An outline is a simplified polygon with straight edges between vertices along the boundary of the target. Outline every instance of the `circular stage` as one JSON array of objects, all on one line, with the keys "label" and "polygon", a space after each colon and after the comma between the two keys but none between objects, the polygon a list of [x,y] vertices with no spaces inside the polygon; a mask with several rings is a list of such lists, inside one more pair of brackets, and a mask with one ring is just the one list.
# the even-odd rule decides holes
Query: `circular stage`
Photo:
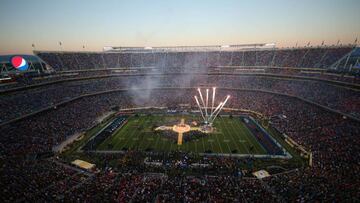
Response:
[{"label": "circular stage", "polygon": [[176,124],[178,125],[174,125],[172,130],[178,133],[182,133],[182,134],[190,131],[191,129],[191,127],[189,125],[185,124]]}]

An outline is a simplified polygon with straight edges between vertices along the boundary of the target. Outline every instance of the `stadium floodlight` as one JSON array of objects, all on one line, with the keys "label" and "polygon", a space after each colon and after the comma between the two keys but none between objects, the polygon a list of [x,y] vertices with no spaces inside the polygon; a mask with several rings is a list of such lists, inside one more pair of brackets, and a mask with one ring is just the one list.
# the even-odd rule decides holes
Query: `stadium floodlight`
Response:
[{"label": "stadium floodlight", "polygon": [[212,126],[212,125],[214,121],[225,105],[230,97],[228,94],[224,101],[221,102],[214,108],[216,92],[216,87],[213,87],[212,90],[212,97],[211,106],[209,107],[210,104],[209,99],[209,89],[206,89],[206,100],[205,102],[200,88],[197,89],[199,95],[202,103],[202,105],[201,105],[197,96],[194,96],[195,100],[205,124],[206,125]]}]

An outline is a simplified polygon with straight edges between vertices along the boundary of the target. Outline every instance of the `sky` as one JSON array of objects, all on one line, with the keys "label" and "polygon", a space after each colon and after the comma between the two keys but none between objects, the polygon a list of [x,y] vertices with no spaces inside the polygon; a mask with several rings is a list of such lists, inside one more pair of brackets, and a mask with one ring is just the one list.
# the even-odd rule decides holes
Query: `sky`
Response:
[{"label": "sky", "polygon": [[[324,39],[325,44],[336,44],[339,39],[343,43],[353,43],[356,38],[360,38],[360,0],[177,0],[36,0],[0,0],[0,54],[31,54],[33,49],[31,44],[35,44],[35,50],[94,51],[101,51],[104,46],[166,46],[189,45],[219,45],[253,43],[265,43],[276,42],[278,47],[293,47],[297,42],[299,46],[305,45],[309,42],[313,45],[320,45]],[[59,41],[63,43],[59,47]]]}]

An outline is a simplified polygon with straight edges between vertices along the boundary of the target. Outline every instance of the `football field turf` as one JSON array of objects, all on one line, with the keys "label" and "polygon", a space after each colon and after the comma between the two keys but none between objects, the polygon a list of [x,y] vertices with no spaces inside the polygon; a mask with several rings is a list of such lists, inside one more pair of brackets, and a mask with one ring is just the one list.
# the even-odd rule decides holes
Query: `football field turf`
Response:
[{"label": "football field turf", "polygon": [[180,150],[188,152],[203,153],[205,152],[231,154],[229,153],[244,154],[266,154],[266,150],[264,149],[239,117],[218,117],[214,124],[215,131],[201,138],[192,140],[185,142],[181,145],[177,145],[174,141],[153,132],[154,127],[164,122],[164,125],[170,121],[174,122],[179,121],[183,118],[185,119],[185,123],[190,124],[189,122],[200,118],[196,116],[190,115],[142,115],[140,116],[130,116],[127,123],[116,131],[102,143],[98,146],[97,150],[112,150],[114,151],[128,149],[133,149],[149,151],[164,152],[168,152],[174,150]]}]

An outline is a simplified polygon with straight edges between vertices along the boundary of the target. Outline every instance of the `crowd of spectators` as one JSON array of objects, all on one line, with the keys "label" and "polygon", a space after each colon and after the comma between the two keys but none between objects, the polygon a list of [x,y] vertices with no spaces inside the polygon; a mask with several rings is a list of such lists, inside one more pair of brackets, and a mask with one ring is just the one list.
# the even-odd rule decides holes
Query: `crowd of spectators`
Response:
[{"label": "crowd of spectators", "polygon": [[[360,82],[358,77],[335,74],[328,71],[311,71],[295,69],[296,68],[327,68],[352,50],[353,46],[338,46],[336,47],[312,47],[285,49],[263,50],[225,51],[187,52],[174,52],[160,53],[156,52],[142,53],[130,53],[80,52],[40,52],[36,54],[49,64],[56,71],[51,73],[47,72],[42,73],[35,78],[29,77],[24,78],[16,76],[14,81],[8,84],[0,85],[0,90],[4,90],[58,80],[80,77],[96,76],[107,75],[117,73],[157,73],[204,72],[243,73],[258,73],[260,67],[263,73],[287,75],[295,75],[336,80],[347,82]],[[236,67],[242,66],[241,70]]]},{"label": "crowd of spectators", "polygon": [[287,67],[320,68],[328,67],[334,63],[347,53],[349,53],[353,47],[349,46],[340,46],[338,47],[311,47],[287,49],[261,50],[220,51],[192,52],[159,52],[137,53],[124,53],[80,52],[39,52],[37,55],[58,71],[72,70],[95,69],[115,68],[124,67],[185,67],[187,66],[193,68],[200,67],[223,66],[264,66]]},{"label": "crowd of spectators", "polygon": [[24,160],[20,161],[17,159],[7,159],[2,162],[0,180],[1,192],[0,198],[1,202],[29,201],[34,201],[45,200],[49,201],[54,200],[54,197],[58,195],[62,195],[65,190],[77,185],[91,176],[92,175],[72,168],[73,167],[64,166],[55,162],[50,159],[46,160]]},{"label": "crowd of spectators", "polygon": [[[131,155],[132,162],[121,166],[120,174],[129,173],[136,176],[140,175],[139,186],[135,185],[135,192],[130,196],[122,196],[121,183],[122,175],[100,174],[94,179],[72,190],[63,197],[58,197],[57,189],[51,189],[46,195],[38,198],[50,198],[54,195],[58,198],[81,201],[85,199],[92,201],[103,199],[110,199],[128,198],[145,202],[155,198],[165,201],[180,197],[187,202],[193,202],[199,200],[235,201],[240,198],[255,201],[266,196],[272,202],[271,198],[298,201],[304,201],[325,200],[329,201],[346,200],[358,200],[358,181],[360,172],[358,166],[360,141],[358,137],[360,133],[359,123],[348,118],[295,98],[263,92],[253,91],[244,91],[224,90],[218,93],[218,97],[223,97],[228,94],[232,95],[228,105],[234,108],[248,109],[258,112],[271,119],[273,126],[290,137],[313,153],[313,167],[300,169],[296,172],[272,177],[268,179],[259,180],[239,181],[235,175],[241,165],[235,159],[219,158],[203,159],[200,163],[206,165],[210,163],[211,167],[201,173],[211,173],[216,176],[212,178],[204,176],[193,178],[186,176],[182,178],[177,186],[179,194],[168,194],[165,186],[160,189],[159,185],[165,181],[170,182],[172,178],[167,179],[142,176],[145,171],[155,172],[140,164],[141,156]],[[87,130],[96,124],[96,118],[110,111],[113,106],[129,107],[142,106],[174,106],[178,104],[190,103],[191,107],[195,105],[191,95],[195,95],[195,90],[155,90],[151,92],[151,97],[137,101],[138,92],[117,92],[87,97],[60,106],[32,117],[2,126],[0,141],[0,148],[2,163],[1,183],[9,185],[0,191],[7,194],[5,198],[9,200],[18,198],[17,193],[26,194],[35,192],[32,187],[40,188],[36,192],[43,191],[47,184],[36,176],[39,167],[50,168],[57,171],[57,167],[42,163],[26,165],[26,160],[39,159],[43,154],[51,153],[52,147],[59,144],[73,134]],[[179,156],[172,156],[165,159],[163,166],[168,168],[159,170],[165,173],[172,168],[176,168],[176,164],[166,164],[165,162],[178,163]],[[51,174],[47,181],[53,181],[57,176]],[[22,178],[32,184],[23,184]],[[24,179],[27,175],[34,178],[30,180]],[[154,184],[148,183],[141,180],[151,180]],[[61,174],[67,172],[63,169],[59,169]],[[225,173],[229,178],[219,176]],[[17,177],[19,181],[9,181]],[[282,190],[290,191],[283,195]],[[67,187],[62,190],[60,185],[58,190],[65,191]],[[155,194],[160,193],[158,197],[148,193]],[[226,186],[230,189],[222,190]],[[132,193],[122,192],[128,195]]]},{"label": "crowd of spectators", "polygon": [[[0,113],[0,123],[28,114],[83,95],[119,89],[126,89],[132,92],[139,88],[185,88],[203,86],[215,86],[219,88],[234,88],[270,91],[276,93],[286,94],[303,98],[338,111],[360,118],[360,110],[359,91],[354,88],[349,88],[322,81],[281,78],[262,76],[236,75],[217,75],[195,74],[191,75],[185,74],[169,74],[163,75],[140,75],[109,77],[71,81],[43,86],[31,89],[27,89],[10,93],[5,93],[1,94],[0,107],[2,110]],[[139,99],[143,98],[147,99],[150,95],[147,94],[143,95],[139,95]]]},{"label": "crowd of spectators", "polygon": [[[159,66],[160,75],[146,75],[115,76],[64,82],[14,92],[2,93],[0,103],[0,124],[15,118],[47,108],[47,110],[20,120],[2,125],[0,133],[0,197],[2,202],[25,201],[106,202],[258,202],[266,200],[270,202],[288,201],[295,202],[327,201],[331,202],[346,201],[359,201],[360,175],[359,161],[360,157],[360,122],[294,97],[299,97],[360,118],[359,90],[315,80],[301,80],[268,76],[207,74],[208,69],[200,68],[206,66],[264,66],[299,67],[326,67],[351,50],[351,46],[339,48],[315,48],[268,51],[187,53],[125,53],[40,53],[39,55],[53,67],[60,70],[105,69],[105,68]],[[259,168],[252,168],[252,160],[247,160],[228,157],[200,157],[184,152],[150,156],[149,160],[160,162],[160,166],[148,166],[142,162],[147,157],[144,153],[130,150],[119,157],[107,154],[97,166],[102,170],[98,173],[86,173],[66,164],[62,164],[55,158],[43,159],[52,155],[53,148],[75,134],[83,132],[98,124],[98,118],[105,115],[116,107],[125,108],[148,106],[175,107],[180,104],[187,104],[191,107],[197,107],[192,96],[196,94],[194,88],[200,86],[216,86],[220,89],[217,94],[217,98],[224,98],[228,93],[231,97],[227,104],[228,107],[251,110],[260,113],[270,119],[272,126],[306,148],[313,156],[312,166],[298,169],[259,180],[250,177],[252,171]],[[94,76],[96,72],[80,72],[69,77],[60,75],[58,79]],[[107,163],[115,159],[120,167],[109,169]],[[93,93],[126,88],[128,91],[118,91],[99,94]],[[186,175],[179,172],[184,168],[197,174]],[[102,76],[110,76],[112,71],[99,71]],[[186,74],[196,68],[198,74]],[[298,75],[290,70],[286,75]],[[87,94],[95,94],[86,97],[76,98]],[[51,77],[42,81],[52,81]],[[185,70],[180,67],[192,67]],[[1,89],[8,89],[4,85]]]}]

